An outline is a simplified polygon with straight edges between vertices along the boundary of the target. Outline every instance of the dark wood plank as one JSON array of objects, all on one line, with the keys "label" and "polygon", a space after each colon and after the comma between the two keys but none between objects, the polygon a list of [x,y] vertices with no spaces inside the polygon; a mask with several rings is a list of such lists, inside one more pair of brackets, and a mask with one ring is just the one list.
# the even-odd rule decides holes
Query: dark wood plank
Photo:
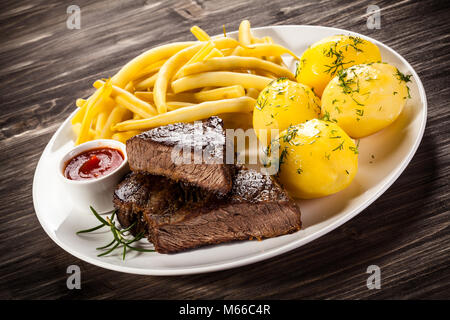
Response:
[{"label": "dark wood plank", "polygon": [[[368,30],[366,26],[366,9],[370,2],[357,2],[277,0],[265,2],[236,0],[220,1],[77,1],[82,11],[81,30],[66,29],[66,4],[56,1],[29,1],[2,1],[0,15],[1,44],[0,49],[0,143],[2,172],[0,190],[1,253],[0,298],[15,299],[95,298],[196,299],[308,298],[371,299],[450,298],[449,173],[450,118],[449,59],[449,6],[447,1],[376,1],[381,10],[381,29]],[[35,217],[31,193],[33,173],[41,152],[53,133],[74,108],[75,98],[88,96],[93,90],[89,84],[97,78],[113,75],[124,63],[149,47],[178,40],[193,39],[188,31],[191,24],[198,24],[211,34],[222,33],[222,23],[230,30],[237,29],[240,20],[249,18],[254,26],[304,24],[339,27],[362,33],[386,43],[405,57],[419,73],[428,95],[428,122],[424,138],[410,165],[389,190],[359,216],[327,235],[299,249],[260,263],[211,274],[171,277],[136,276],[108,271],[83,262],[63,251],[46,236]],[[371,264],[379,265],[382,271],[382,290],[368,290],[366,286],[366,267]],[[66,289],[66,267],[72,264],[80,265],[82,272],[82,290]]]}]

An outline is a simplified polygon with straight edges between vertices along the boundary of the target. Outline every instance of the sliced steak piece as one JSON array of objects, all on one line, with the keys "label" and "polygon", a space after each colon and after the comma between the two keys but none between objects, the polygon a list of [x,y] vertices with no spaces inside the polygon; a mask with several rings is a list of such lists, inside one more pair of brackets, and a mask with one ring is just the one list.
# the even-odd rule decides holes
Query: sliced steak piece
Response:
[{"label": "sliced steak piece", "polygon": [[[294,232],[301,228],[300,211],[281,186],[269,177],[252,170],[241,168],[235,175],[231,192],[226,198],[206,195],[200,190],[171,182],[167,180],[161,184],[161,178],[156,176],[133,173],[118,185],[114,197],[114,202],[117,209],[119,220],[124,227],[128,226],[134,221],[139,221],[138,225],[145,226],[149,241],[153,243],[157,251],[161,253],[173,253],[206,245],[255,238],[259,239],[273,237]],[[167,187],[166,191],[160,190]]]},{"label": "sliced steak piece", "polygon": [[128,160],[131,170],[147,172],[152,174],[165,176],[177,181],[181,181],[219,194],[226,194],[231,190],[232,186],[233,165],[226,164],[225,157],[225,146],[226,142],[222,120],[217,117],[211,117],[202,123],[195,124],[189,123],[179,123],[158,127],[133,137],[127,141],[127,150]]}]

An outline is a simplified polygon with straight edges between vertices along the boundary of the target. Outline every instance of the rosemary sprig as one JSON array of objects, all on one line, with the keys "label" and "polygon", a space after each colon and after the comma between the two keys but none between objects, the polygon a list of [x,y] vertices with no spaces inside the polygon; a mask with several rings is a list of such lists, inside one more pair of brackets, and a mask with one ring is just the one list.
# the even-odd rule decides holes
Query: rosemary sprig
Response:
[{"label": "rosemary sprig", "polygon": [[112,211],[111,217],[102,218],[92,206],[90,206],[90,210],[101,224],[92,228],[78,231],[77,234],[88,233],[100,229],[104,227],[108,227],[112,233],[113,237],[112,241],[105,245],[95,249],[104,251],[98,255],[99,257],[107,255],[114,251],[116,249],[123,249],[122,259],[125,260],[126,254],[128,249],[130,250],[142,252],[153,252],[156,250],[150,249],[145,249],[137,247],[131,246],[131,244],[140,240],[144,237],[144,233],[142,232],[138,234],[134,237],[130,239],[130,230],[136,225],[136,221],[128,227],[121,230],[116,224],[115,219],[116,214],[116,210]]}]

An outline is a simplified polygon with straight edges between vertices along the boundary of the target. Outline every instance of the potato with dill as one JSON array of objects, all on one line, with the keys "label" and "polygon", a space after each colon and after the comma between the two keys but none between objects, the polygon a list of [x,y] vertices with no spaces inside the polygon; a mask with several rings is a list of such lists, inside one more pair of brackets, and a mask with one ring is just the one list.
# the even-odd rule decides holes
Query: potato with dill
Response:
[{"label": "potato with dill", "polygon": [[280,78],[271,82],[259,95],[253,113],[253,126],[256,134],[261,142],[266,145],[272,140],[271,130],[279,130],[276,134],[285,129],[291,125],[295,125],[320,116],[320,100],[308,86],[284,78]]},{"label": "potato with dill", "polygon": [[367,40],[353,36],[337,35],[322,39],[311,46],[303,53],[297,66],[296,75],[297,81],[311,87],[318,96],[322,96],[322,92],[330,80],[336,75],[338,71],[345,69],[353,65],[358,64],[377,62],[381,61],[380,51],[376,45]]},{"label": "potato with dill", "polygon": [[278,177],[280,181],[293,197],[304,199],[317,198],[335,193],[342,190],[348,186],[356,175],[358,164],[358,150],[353,140],[335,123],[314,119],[302,124],[291,126],[281,133],[279,137],[271,143],[269,150],[269,160],[278,162],[279,166]]},{"label": "potato with dill", "polygon": [[374,133],[386,127],[397,119],[405,105],[410,93],[406,83],[410,81],[410,76],[404,75],[394,66],[384,63],[369,64],[356,65],[342,71],[334,78],[330,82],[325,89],[322,98],[322,113],[325,118],[335,122],[349,135],[354,138],[361,138]]}]

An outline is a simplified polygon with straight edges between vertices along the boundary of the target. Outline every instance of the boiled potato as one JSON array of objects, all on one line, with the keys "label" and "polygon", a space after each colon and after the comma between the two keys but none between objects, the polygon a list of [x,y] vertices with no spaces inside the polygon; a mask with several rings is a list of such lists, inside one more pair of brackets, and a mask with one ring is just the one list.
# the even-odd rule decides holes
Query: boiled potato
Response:
[{"label": "boiled potato", "polygon": [[[290,127],[281,133],[278,139],[272,142],[270,149],[270,158],[280,164],[278,175],[280,181],[293,197],[304,199],[317,198],[335,193],[347,187],[356,175],[358,164],[358,152],[354,141],[335,123],[314,119],[305,123]],[[278,154],[278,158],[273,159],[273,154]],[[276,152],[274,146],[278,146],[280,150]]]},{"label": "boiled potato", "polygon": [[275,129],[279,130],[277,134],[289,126],[301,123],[311,119],[316,118],[320,115],[320,100],[312,91],[309,87],[287,79],[288,78],[280,78],[271,82],[259,95],[253,113],[253,127],[256,134],[262,143],[267,144],[272,140],[271,130]]},{"label": "boiled potato", "polygon": [[395,67],[391,65],[383,63],[356,65],[339,73],[339,75],[332,79],[323,92],[322,101],[322,114],[327,118],[335,122],[349,135],[354,138],[361,138],[374,133],[384,128],[390,124],[398,117],[406,103],[406,100],[409,95],[409,90],[406,83],[410,81],[409,76],[405,76]]},{"label": "boiled potato", "polygon": [[368,63],[381,61],[380,51],[376,45],[368,41],[358,37],[341,35],[337,35],[325,38],[309,47],[302,55],[297,66],[296,77],[298,82],[305,84],[311,87],[318,96],[321,96],[325,87],[332,78],[336,75],[339,70],[342,70],[356,64]]}]

